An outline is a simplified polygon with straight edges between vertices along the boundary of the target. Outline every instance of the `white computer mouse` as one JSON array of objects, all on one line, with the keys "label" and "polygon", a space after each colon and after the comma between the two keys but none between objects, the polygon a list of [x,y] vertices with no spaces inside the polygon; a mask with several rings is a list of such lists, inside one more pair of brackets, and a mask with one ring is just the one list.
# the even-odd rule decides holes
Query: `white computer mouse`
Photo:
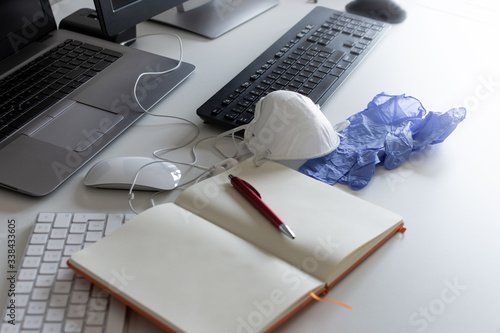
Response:
[{"label": "white computer mouse", "polygon": [[124,189],[129,190],[139,169],[144,166],[139,173],[135,184],[134,189],[139,190],[157,191],[172,190],[178,186],[181,178],[181,171],[173,164],[168,162],[146,157],[118,157],[104,160],[97,162],[88,172],[84,180],[84,185],[99,188]]}]

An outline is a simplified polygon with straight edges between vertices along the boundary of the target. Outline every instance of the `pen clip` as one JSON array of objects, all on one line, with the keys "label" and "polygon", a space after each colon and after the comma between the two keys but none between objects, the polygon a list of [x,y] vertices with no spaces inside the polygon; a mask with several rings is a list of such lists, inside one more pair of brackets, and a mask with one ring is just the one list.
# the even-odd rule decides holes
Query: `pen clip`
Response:
[{"label": "pen clip", "polygon": [[261,196],[259,192],[250,184],[244,180],[240,178],[241,182],[249,189],[253,192],[260,198],[261,198]]}]

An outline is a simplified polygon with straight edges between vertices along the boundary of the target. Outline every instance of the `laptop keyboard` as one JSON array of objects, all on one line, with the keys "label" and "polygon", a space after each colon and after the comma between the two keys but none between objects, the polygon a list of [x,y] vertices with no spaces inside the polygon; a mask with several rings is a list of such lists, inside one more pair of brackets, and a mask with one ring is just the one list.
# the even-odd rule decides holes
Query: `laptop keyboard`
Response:
[{"label": "laptop keyboard", "polygon": [[97,241],[113,231],[134,215],[123,214],[83,213],[40,213],[32,229],[27,246],[15,278],[15,310],[11,311],[9,307],[11,300],[7,300],[0,333],[13,332],[84,332],[92,333],[105,332],[122,332],[125,321],[126,306],[113,298],[106,292],[77,274],[67,266],[67,261],[73,253]]},{"label": "laptop keyboard", "polygon": [[389,28],[389,24],[323,7],[316,7],[246,67],[198,109],[197,114],[206,122],[230,128],[249,123],[253,118],[256,103],[268,93],[277,90],[292,90],[309,97],[315,103],[322,106],[382,37]]},{"label": "laptop keyboard", "polygon": [[88,81],[121,57],[121,53],[90,44],[75,40],[67,40],[60,44],[15,72],[0,80],[0,141],[7,137],[70,93]]}]

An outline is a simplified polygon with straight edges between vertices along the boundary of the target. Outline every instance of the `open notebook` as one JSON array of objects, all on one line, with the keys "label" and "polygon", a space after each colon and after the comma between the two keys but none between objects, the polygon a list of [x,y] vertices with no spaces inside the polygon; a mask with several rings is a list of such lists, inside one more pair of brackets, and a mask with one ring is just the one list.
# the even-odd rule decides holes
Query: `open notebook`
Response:
[{"label": "open notebook", "polygon": [[168,330],[194,332],[230,332],[265,331],[276,327],[312,299],[310,292],[323,294],[374,250],[397,232],[405,231],[401,216],[348,194],[337,188],[327,185],[274,162],[267,162],[258,168],[248,161],[229,171],[254,185],[267,205],[296,233],[294,241],[280,232],[230,185],[227,172],[192,186],[184,191],[175,202],[154,207],[138,215],[107,237],[72,256],[68,265],[124,302]]}]

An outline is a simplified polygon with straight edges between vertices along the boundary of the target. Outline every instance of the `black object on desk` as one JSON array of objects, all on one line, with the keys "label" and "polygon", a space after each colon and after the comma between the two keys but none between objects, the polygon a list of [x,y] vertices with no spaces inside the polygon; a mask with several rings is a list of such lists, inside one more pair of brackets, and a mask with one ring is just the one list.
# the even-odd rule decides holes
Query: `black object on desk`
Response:
[{"label": "black object on desk", "polygon": [[371,18],[377,20],[390,23],[400,23],[405,20],[407,15],[405,10],[400,6],[394,2],[390,0],[355,0],[347,4],[345,8],[347,12]]},{"label": "black object on desk", "polygon": [[[115,35],[109,35],[103,32],[99,21],[97,13],[95,10],[87,8],[82,8],[61,20],[59,24],[59,28],[69,30],[91,36],[118,43],[133,40],[136,36],[136,27],[135,25]],[[131,42],[126,45],[130,45],[134,42]]]}]

